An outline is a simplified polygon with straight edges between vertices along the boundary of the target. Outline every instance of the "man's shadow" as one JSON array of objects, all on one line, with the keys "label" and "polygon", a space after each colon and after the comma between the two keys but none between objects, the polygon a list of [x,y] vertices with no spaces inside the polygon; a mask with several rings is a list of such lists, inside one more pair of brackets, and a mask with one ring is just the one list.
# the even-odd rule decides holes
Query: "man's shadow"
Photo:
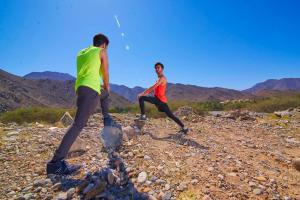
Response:
[{"label": "man's shadow", "polygon": [[178,132],[174,134],[169,134],[168,136],[162,137],[158,137],[149,132],[145,132],[145,134],[148,134],[152,139],[162,141],[166,141],[181,145],[186,146],[194,147],[195,148],[204,151],[202,150],[207,151],[209,148],[205,146],[204,146],[193,140],[189,139],[185,137],[185,134]]},{"label": "man's shadow", "polygon": [[[72,188],[77,188],[77,191],[80,195],[81,199],[87,200],[90,199],[117,199],[140,200],[146,200],[150,198],[146,193],[142,193],[137,190],[129,177],[125,164],[122,158],[117,154],[109,156],[109,160],[107,166],[96,172],[90,172],[82,179],[77,179],[70,176],[54,176],[50,177],[54,185],[60,181],[60,190],[65,192]],[[117,177],[111,174],[113,170],[119,172]]]}]

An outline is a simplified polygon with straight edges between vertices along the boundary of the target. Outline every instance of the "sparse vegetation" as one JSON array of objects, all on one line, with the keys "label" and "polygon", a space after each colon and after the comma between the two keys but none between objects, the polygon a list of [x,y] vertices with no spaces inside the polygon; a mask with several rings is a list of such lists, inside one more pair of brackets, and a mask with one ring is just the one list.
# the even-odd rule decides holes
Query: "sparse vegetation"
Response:
[{"label": "sparse vegetation", "polygon": [[34,108],[21,108],[13,111],[9,111],[1,114],[0,117],[0,121],[4,123],[15,122],[19,124],[36,122],[51,123],[56,123],[67,110],[73,117],[75,114],[75,110],[73,109],[50,108],[44,108],[36,107]]},{"label": "sparse vegetation", "polygon": [[[271,113],[272,112],[281,110],[285,110],[289,108],[300,107],[300,94],[292,96],[284,97],[271,97],[258,99],[250,101],[229,101],[224,103],[212,101],[210,102],[189,102],[185,101],[175,102],[169,102],[169,106],[171,110],[176,110],[180,107],[185,106],[189,106],[193,108],[195,112],[202,115],[208,112],[213,110],[224,111],[233,110],[237,109]],[[47,108],[21,108],[16,110],[3,113],[0,116],[0,121],[4,123],[13,122],[21,123],[28,122],[26,123],[37,122],[54,123],[58,121],[64,112],[68,111],[74,117],[76,109]],[[112,107],[110,110],[111,113],[131,113],[136,114],[140,113],[138,104],[134,104],[126,107]],[[148,104],[146,106],[146,112],[149,117],[158,118],[165,117],[165,114],[157,111],[157,109],[154,105]],[[96,111],[100,113],[100,110]]]}]

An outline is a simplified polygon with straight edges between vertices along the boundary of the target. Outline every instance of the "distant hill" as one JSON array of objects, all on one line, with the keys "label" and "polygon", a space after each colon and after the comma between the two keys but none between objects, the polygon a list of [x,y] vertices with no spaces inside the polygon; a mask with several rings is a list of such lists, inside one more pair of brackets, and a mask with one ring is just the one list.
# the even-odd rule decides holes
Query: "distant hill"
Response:
[{"label": "distant hill", "polygon": [[114,84],[110,84],[111,90],[127,99],[132,102],[136,102],[137,100],[137,95],[145,90],[145,88],[139,87],[137,86],[133,88],[126,87],[128,86]]},{"label": "distant hill", "polygon": [[[239,99],[254,98],[254,96],[250,94],[236,90],[216,87],[212,88],[203,87],[192,85],[179,84],[175,84],[169,83],[167,89],[167,96],[171,101],[175,101],[179,100],[204,102],[207,101],[222,101],[226,100]],[[110,84],[111,88],[111,91],[123,97],[131,102],[137,102],[137,95],[141,92],[145,90],[145,88],[139,87],[137,86],[133,88],[128,87],[124,85]],[[45,76],[50,72],[34,72],[23,76],[30,80],[33,76],[35,80],[36,79],[43,79],[46,77],[51,80],[58,80],[63,78],[61,77],[71,77],[74,79],[71,75],[57,72],[51,72],[51,76]],[[34,76],[30,75],[30,74],[34,74]],[[149,87],[150,85],[153,83],[149,83]]]},{"label": "distant hill", "polygon": [[[36,106],[51,107],[70,108],[75,107],[76,98],[74,90],[74,80],[60,81],[62,80],[38,79],[26,79],[9,73],[0,69],[0,112],[17,108],[22,107],[31,107]],[[111,106],[117,106],[122,107],[131,103],[123,97],[111,91]]]},{"label": "distant hill", "polygon": [[75,77],[67,73],[54,72],[48,71],[44,71],[46,72],[32,72],[24,76],[23,77],[23,78],[30,79],[42,79],[59,80],[63,81],[70,80],[75,80]]},{"label": "distant hill", "polygon": [[278,79],[270,79],[263,82],[259,83],[248,89],[244,90],[244,92],[252,93],[253,94],[257,94],[261,91],[271,90],[272,91],[288,91],[292,90],[300,92],[300,78],[283,78],[283,79],[276,80]]},{"label": "distant hill", "polygon": [[254,95],[253,95],[236,90],[217,87],[210,88],[206,87],[203,87],[192,85],[179,84],[179,83],[175,84],[169,83],[167,89],[167,96],[168,96],[170,100],[184,100],[197,102],[214,101],[222,101],[236,99],[241,99],[254,98]]}]

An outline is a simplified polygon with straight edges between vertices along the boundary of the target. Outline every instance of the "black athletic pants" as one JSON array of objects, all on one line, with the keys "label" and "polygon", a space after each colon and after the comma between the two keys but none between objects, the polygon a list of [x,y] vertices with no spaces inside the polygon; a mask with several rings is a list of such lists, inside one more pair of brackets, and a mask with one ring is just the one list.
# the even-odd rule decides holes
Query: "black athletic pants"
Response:
[{"label": "black athletic pants", "polygon": [[144,103],[145,101],[155,105],[158,109],[160,112],[164,112],[167,116],[176,122],[180,127],[184,127],[183,123],[172,113],[167,104],[161,101],[156,97],[150,96],[143,96],[139,98],[139,102],[141,113],[143,116],[145,113],[145,105]]},{"label": "black athletic pants", "polygon": [[84,86],[80,86],[77,91],[77,109],[74,121],[70,128],[68,129],[54,155],[52,159],[52,162],[58,161],[64,159],[67,155],[69,150],[76,139],[82,130],[85,126],[89,118],[93,113],[98,105],[99,101],[101,102],[101,106],[102,112],[103,117],[109,117],[109,101],[108,96],[109,98],[109,93],[105,90],[101,90],[101,95],[92,89]]}]

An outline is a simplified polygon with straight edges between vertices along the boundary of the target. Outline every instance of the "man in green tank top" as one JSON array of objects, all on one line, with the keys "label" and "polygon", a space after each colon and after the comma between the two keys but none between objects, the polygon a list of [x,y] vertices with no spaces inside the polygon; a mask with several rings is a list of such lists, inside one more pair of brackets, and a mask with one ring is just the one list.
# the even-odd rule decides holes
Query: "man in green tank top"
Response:
[{"label": "man in green tank top", "polygon": [[[100,100],[103,118],[104,126],[119,126],[110,116],[108,112],[109,107],[108,104],[108,98],[110,90],[109,83],[108,61],[107,50],[109,42],[108,38],[102,34],[96,34],[93,39],[93,45],[80,51],[77,56],[77,77],[75,85],[75,89],[77,96],[77,109],[75,118],[73,123],[64,136],[51,161],[47,163],[47,174],[69,175],[78,170],[81,166],[69,165],[65,160],[69,150],[76,139],[87,122],[90,116],[95,110]],[[101,81],[103,82],[103,86],[101,88]]]}]

